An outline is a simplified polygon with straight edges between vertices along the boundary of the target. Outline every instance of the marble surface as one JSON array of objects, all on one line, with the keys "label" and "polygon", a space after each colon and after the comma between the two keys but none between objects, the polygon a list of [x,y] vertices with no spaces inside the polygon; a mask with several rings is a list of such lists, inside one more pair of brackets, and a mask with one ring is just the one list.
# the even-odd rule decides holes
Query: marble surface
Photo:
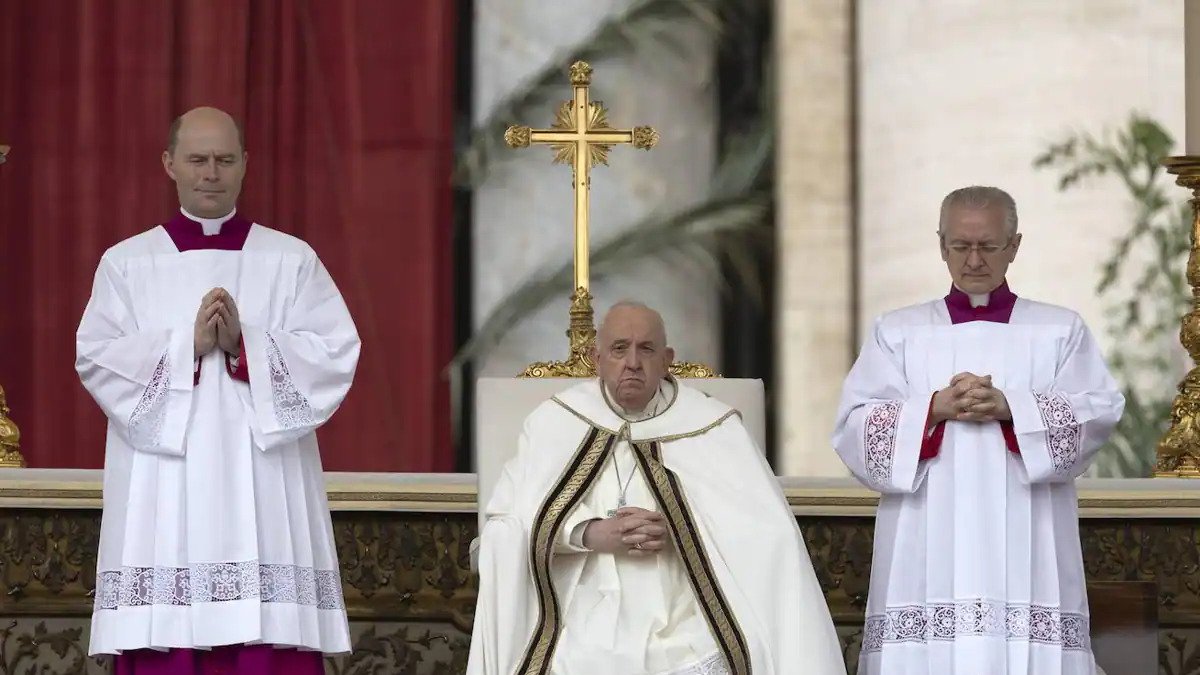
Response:
[{"label": "marble surface", "polygon": [[[327,472],[326,482],[332,511],[476,512],[477,478],[475,474],[417,473],[404,474]],[[1200,480],[1184,479],[1148,478],[1144,479],[1078,479],[1081,518],[1200,518]],[[102,474],[100,470],[36,469],[0,469],[0,508],[97,508],[101,506],[100,493]],[[794,513],[798,515],[869,516],[874,514],[878,496],[851,478],[784,476],[778,479]]]}]

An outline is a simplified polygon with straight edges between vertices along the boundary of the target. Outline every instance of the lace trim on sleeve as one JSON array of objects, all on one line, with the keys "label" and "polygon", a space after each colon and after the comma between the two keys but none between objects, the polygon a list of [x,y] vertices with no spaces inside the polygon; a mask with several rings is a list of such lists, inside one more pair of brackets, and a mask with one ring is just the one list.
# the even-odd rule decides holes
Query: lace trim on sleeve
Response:
[{"label": "lace trim on sleeve", "polygon": [[868,478],[877,484],[885,485],[890,482],[900,415],[903,405],[900,401],[888,401],[872,406],[866,417],[864,428],[864,443],[866,451],[866,470]]},{"label": "lace trim on sleeve", "polygon": [[271,383],[275,417],[282,429],[294,429],[313,425],[315,418],[314,411],[306,398],[297,389],[290,374],[278,344],[272,336],[268,335],[268,364]]},{"label": "lace trim on sleeve", "polygon": [[1081,435],[1079,422],[1068,400],[1061,394],[1050,395],[1035,392],[1034,397],[1046,430],[1046,443],[1056,473],[1067,473],[1079,458],[1081,447]]},{"label": "lace trim on sleeve", "polygon": [[135,449],[144,450],[152,449],[160,445],[166,410],[167,397],[171,378],[171,367],[168,353],[164,353],[160,359],[150,380],[142,396],[131,415],[128,422],[130,442]]}]

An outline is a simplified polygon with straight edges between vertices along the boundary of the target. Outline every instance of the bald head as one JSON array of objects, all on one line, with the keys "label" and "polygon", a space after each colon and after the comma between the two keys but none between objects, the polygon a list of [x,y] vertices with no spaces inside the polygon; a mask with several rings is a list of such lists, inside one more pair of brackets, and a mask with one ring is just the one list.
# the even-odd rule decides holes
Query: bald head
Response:
[{"label": "bald head", "polygon": [[606,314],[598,330],[595,359],[599,376],[611,397],[629,413],[642,412],[656,393],[674,358],[674,351],[667,346],[665,325],[660,314],[642,303],[623,301],[614,305]]},{"label": "bald head", "polygon": [[216,108],[200,107],[187,112],[172,123],[167,148],[162,157],[164,168],[169,176],[176,184],[181,207],[194,216],[201,218],[220,218],[232,212],[239,196],[245,172],[247,156],[245,152],[240,128],[230,115]]},{"label": "bald head", "polygon": [[167,152],[174,153],[179,141],[179,137],[185,126],[202,128],[209,126],[220,128],[227,133],[231,128],[236,135],[239,149],[244,150],[244,136],[241,128],[234,118],[227,113],[219,109],[211,107],[197,107],[174,119],[169,129]]},{"label": "bald head", "polygon": [[665,347],[666,341],[666,333],[665,324],[659,312],[642,303],[629,300],[623,300],[611,306],[602,321],[598,330],[598,338],[604,334],[607,326],[617,326],[632,320],[642,322],[652,327],[656,336]]}]

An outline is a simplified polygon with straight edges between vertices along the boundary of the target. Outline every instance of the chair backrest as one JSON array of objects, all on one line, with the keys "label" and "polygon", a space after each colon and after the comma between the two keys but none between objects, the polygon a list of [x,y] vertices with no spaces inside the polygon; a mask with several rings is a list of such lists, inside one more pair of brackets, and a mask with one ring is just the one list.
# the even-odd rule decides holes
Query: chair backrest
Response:
[{"label": "chair backrest", "polygon": [[[573,378],[480,378],[476,383],[474,463],[478,479],[478,499],[481,528],[483,523],[483,512],[505,463],[515,454],[524,419],[542,402],[584,380]],[[762,381],[755,379],[712,378],[708,379],[682,379],[682,383],[714,397],[739,411],[747,429],[760,448],[765,450],[765,395]]]}]

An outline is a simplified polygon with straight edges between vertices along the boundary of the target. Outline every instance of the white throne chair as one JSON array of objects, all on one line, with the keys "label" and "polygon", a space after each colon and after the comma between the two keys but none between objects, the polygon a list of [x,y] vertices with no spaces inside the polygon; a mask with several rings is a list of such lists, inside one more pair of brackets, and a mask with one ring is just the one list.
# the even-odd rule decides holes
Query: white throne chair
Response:
[{"label": "white throne chair", "polygon": [[[478,525],[482,531],[485,508],[505,464],[515,454],[524,419],[540,404],[555,395],[583,381],[579,378],[480,378],[476,383],[474,461],[478,483]],[[720,378],[681,378],[679,382],[699,390],[738,410],[748,431],[761,450],[765,449],[766,426],[765,421],[765,396],[763,382],[758,379]]]}]

